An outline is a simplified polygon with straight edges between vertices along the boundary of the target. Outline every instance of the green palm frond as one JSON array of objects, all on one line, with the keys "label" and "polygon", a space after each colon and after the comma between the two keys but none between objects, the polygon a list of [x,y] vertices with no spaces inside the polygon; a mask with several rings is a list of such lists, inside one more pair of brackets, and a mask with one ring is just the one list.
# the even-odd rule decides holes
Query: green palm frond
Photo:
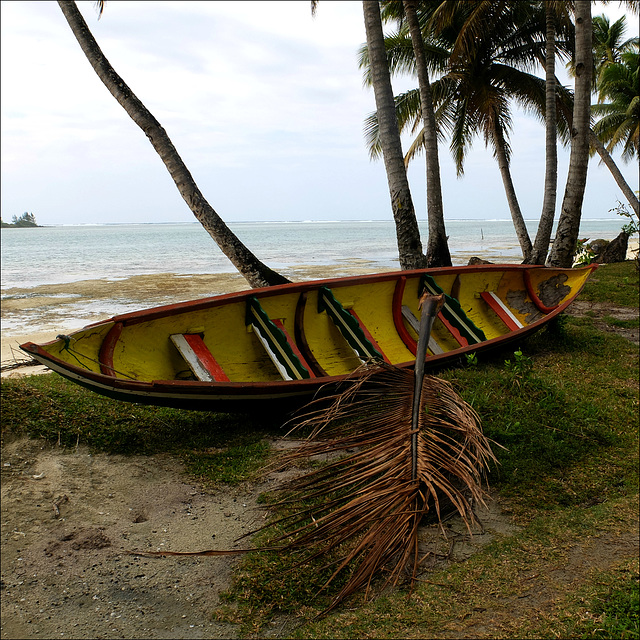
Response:
[{"label": "green palm frond", "polygon": [[[385,48],[389,64],[389,69],[392,74],[415,74],[415,59],[413,55],[412,43],[408,35],[396,34],[385,36]],[[363,86],[372,86],[370,59],[367,44],[362,44],[358,52],[358,67],[363,70]]]},{"label": "green palm frond", "polygon": [[[296,505],[296,513],[280,520],[286,524],[288,532],[268,541],[270,547],[283,545],[289,551],[302,550],[305,556],[302,562],[331,557],[332,573],[323,588],[328,587],[339,575],[349,570],[350,576],[327,610],[331,609],[358,590],[370,591],[373,579],[383,570],[388,573],[384,584],[396,585],[404,575],[413,583],[419,570],[418,528],[424,516],[432,515],[439,520],[448,508],[457,511],[469,528],[474,521],[473,506],[483,501],[482,479],[488,465],[495,460],[488,441],[481,431],[479,418],[473,409],[458,396],[449,383],[434,377],[424,377],[416,445],[412,428],[413,372],[384,364],[364,365],[350,377],[342,391],[330,399],[330,406],[307,414],[301,426],[312,428],[310,439],[286,458],[285,465],[316,456],[329,455],[334,461],[286,484],[280,506]],[[417,454],[417,477],[412,476],[412,453]]]},{"label": "green palm frond", "polygon": [[[394,98],[396,109],[396,115],[400,131],[415,133],[421,123],[420,102],[420,97],[418,88],[399,95]],[[382,154],[382,149],[379,136],[379,125],[377,112],[373,112],[365,119],[363,129],[365,140],[369,155],[372,160],[378,159]]]},{"label": "green palm frond", "polygon": [[637,44],[632,49],[621,54],[620,62],[610,64],[602,70],[599,83],[599,103],[592,106],[592,113],[600,119],[593,126],[594,131],[610,152],[618,146],[622,146],[622,157],[626,162],[638,156],[639,148],[640,109],[639,104],[640,99],[639,58]]}]

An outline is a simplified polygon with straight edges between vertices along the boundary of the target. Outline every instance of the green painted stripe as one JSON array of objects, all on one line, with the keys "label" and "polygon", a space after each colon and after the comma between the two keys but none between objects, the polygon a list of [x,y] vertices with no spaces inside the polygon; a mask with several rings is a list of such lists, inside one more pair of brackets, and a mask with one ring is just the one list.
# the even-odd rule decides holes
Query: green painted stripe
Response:
[{"label": "green painted stripe", "polygon": [[446,319],[459,330],[461,334],[471,343],[479,343],[487,339],[483,331],[476,326],[467,316],[460,304],[458,300],[445,293],[430,275],[424,274],[422,277],[422,285],[421,290],[426,288],[428,292],[434,295],[445,294],[445,303],[441,311]]},{"label": "green painted stripe", "polygon": [[309,372],[292,350],[285,335],[271,320],[265,312],[255,297],[250,297],[247,303],[247,324],[251,324],[268,345],[268,353],[278,368],[278,364],[286,372],[290,379],[303,379],[311,377]]},{"label": "green painted stripe", "polygon": [[341,304],[335,297],[330,289],[326,287],[321,287],[318,291],[318,308],[319,312],[325,311],[330,316],[345,339],[361,360],[375,359],[382,360],[383,356],[371,343],[366,337],[358,322]]}]

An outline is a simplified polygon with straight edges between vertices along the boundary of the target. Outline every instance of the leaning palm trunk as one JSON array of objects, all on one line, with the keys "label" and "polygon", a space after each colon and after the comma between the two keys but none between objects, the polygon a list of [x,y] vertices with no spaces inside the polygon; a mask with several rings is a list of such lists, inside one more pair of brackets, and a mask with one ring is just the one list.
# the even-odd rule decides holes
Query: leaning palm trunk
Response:
[{"label": "leaning palm trunk", "polygon": [[546,75],[545,86],[546,95],[545,118],[545,182],[543,206],[536,236],[529,260],[530,264],[544,264],[547,258],[555,213],[557,190],[557,126],[555,61],[556,49],[555,36],[556,32],[554,10],[552,5],[548,0],[545,4],[546,24],[546,48],[545,71]]},{"label": "leaning palm trunk", "polygon": [[237,238],[203,196],[186,166],[163,128],[112,67],[98,45],[74,2],[60,0],[59,5],[83,51],[97,75],[111,93],[134,121],[143,131],[162,160],[174,181],[181,195],[195,216],[215,241],[224,253],[252,287],[269,286],[288,282],[288,280],[265,265]]},{"label": "leaning palm trunk", "polygon": [[620,171],[618,167],[604,145],[594,132],[590,129],[589,136],[590,142],[592,146],[600,156],[601,160],[610,171],[614,179],[632,208],[633,208],[637,216],[640,216],[640,202]]},{"label": "leaning palm trunk", "polygon": [[416,10],[417,0],[404,0],[403,5],[408,24],[415,57],[419,86],[421,109],[424,128],[423,132],[426,164],[427,204],[428,225],[429,229],[427,248],[427,266],[431,267],[446,266],[452,266],[445,226],[443,207],[435,114],[434,110],[424,44]]},{"label": "leaning palm trunk", "polygon": [[592,51],[592,29],[590,0],[576,0],[575,7],[576,25],[575,29],[576,53],[574,107],[572,122],[572,139],[568,173],[557,231],[547,264],[556,267],[571,267],[577,244],[588,168],[589,154],[590,108],[592,69],[593,56]]},{"label": "leaning palm trunk", "polygon": [[494,124],[494,144],[495,154],[499,167],[512,219],[518,240],[522,251],[523,257],[525,264],[529,261],[532,250],[532,245],[520,207],[517,198],[510,170],[509,161],[507,156],[506,145],[504,138],[504,134],[499,124]]},{"label": "leaning palm trunk", "polygon": [[379,125],[379,133],[385,167],[387,175],[392,208],[395,223],[400,265],[402,269],[413,269],[426,267],[426,259],[423,253],[419,230],[404,163],[400,136],[395,109],[395,105],[386,52],[378,0],[363,0],[363,10],[371,68],[373,86]]}]

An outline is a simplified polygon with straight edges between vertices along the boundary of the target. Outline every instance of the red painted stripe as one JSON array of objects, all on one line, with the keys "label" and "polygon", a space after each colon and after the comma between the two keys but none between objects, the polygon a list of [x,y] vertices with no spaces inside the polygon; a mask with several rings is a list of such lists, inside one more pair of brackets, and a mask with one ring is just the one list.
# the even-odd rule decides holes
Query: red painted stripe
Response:
[{"label": "red painted stripe", "polygon": [[301,363],[307,370],[312,378],[316,376],[314,372],[312,367],[309,365],[294,341],[288,333],[285,328],[281,320],[277,319],[273,319],[272,322],[281,330],[294,354],[297,356]]},{"label": "red painted stripe", "polygon": [[394,292],[392,304],[392,311],[395,328],[399,336],[405,345],[412,354],[416,356],[417,347],[417,343],[406,327],[402,312],[402,306],[403,298],[406,282],[406,277],[402,276],[397,280]]},{"label": "red painted stripe", "polygon": [[468,346],[468,342],[466,338],[462,336],[459,330],[455,327],[444,317],[442,313],[438,313],[438,317],[459,344],[461,347]]},{"label": "red painted stripe", "polygon": [[212,375],[215,381],[230,381],[221,366],[213,356],[203,341],[202,337],[197,334],[184,334],[185,339],[196,355],[205,369]]},{"label": "red painted stripe", "polygon": [[556,309],[558,305],[551,307],[546,306],[540,299],[536,293],[532,284],[529,269],[523,272],[524,277],[524,281],[527,291],[527,292],[537,308],[544,313],[547,314]]},{"label": "red painted stripe", "polygon": [[487,304],[499,317],[510,330],[514,331],[523,328],[513,321],[513,320],[488,292],[481,292],[481,297]]},{"label": "red painted stripe", "polygon": [[115,372],[113,368],[113,356],[115,346],[119,339],[123,329],[123,322],[117,322],[109,331],[105,337],[100,348],[98,360],[99,360],[101,373],[108,376],[115,377]]},{"label": "red painted stripe", "polygon": [[355,311],[352,309],[348,309],[349,313],[356,319],[362,331],[367,339],[371,344],[382,356],[385,362],[391,364],[390,360],[386,356],[375,339],[368,330],[366,326],[362,322]]}]

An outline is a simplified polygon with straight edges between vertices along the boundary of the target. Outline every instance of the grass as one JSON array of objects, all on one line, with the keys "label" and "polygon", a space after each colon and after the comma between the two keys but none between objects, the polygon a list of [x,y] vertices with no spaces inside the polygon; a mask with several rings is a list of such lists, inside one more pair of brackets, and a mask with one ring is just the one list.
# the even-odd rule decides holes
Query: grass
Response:
[{"label": "grass", "polygon": [[[594,318],[564,316],[510,351],[441,373],[481,415],[485,432],[493,441],[499,463],[490,474],[491,485],[519,528],[515,534],[500,536],[463,562],[441,565],[429,570],[409,600],[405,589],[388,590],[369,602],[358,596],[321,620],[314,619],[340,584],[333,585],[330,593],[318,593],[330,573],[321,563],[308,567],[296,566],[296,558],[270,553],[254,553],[243,559],[232,587],[223,595],[225,603],[211,615],[237,624],[241,636],[261,635],[270,621],[281,623],[290,637],[513,637],[638,638],[638,558],[625,541],[638,535],[638,348],[620,335],[599,329]],[[3,381],[2,439],[24,435],[73,448],[79,442],[109,453],[140,454],[168,452],[184,459],[189,472],[211,483],[237,483],[252,477],[270,455],[267,438],[277,432],[270,425],[243,417],[186,412],[124,404],[95,396],[53,375]],[[581,298],[638,310],[638,275],[632,262],[600,267],[585,288]],[[258,539],[264,542],[275,532],[266,530]]]},{"label": "grass", "polygon": [[638,290],[640,274],[631,260],[623,263],[616,263],[600,266],[590,278],[584,290],[580,295],[580,299],[585,301],[606,302],[616,306],[638,307]]}]

